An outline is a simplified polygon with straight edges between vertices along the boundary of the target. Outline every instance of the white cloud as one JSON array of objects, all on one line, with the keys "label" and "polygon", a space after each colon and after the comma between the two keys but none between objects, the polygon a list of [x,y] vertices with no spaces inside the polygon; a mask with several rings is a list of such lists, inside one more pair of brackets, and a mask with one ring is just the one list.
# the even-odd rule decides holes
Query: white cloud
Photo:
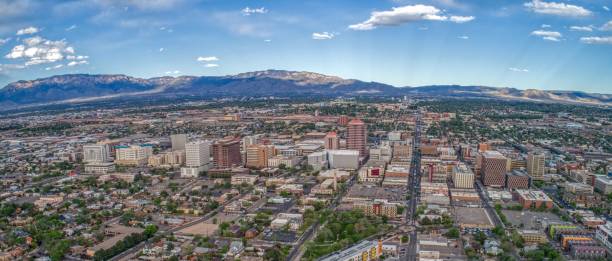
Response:
[{"label": "white cloud", "polygon": [[602,8],[606,11],[610,11],[610,8],[607,6],[603,6]]},{"label": "white cloud", "polygon": [[580,41],[587,44],[612,44],[612,36],[608,36],[606,37],[584,37],[580,38]]},{"label": "white cloud", "polygon": [[462,36],[457,37],[460,39],[467,40],[469,39],[469,36],[464,35]]},{"label": "white cloud", "polygon": [[312,33],[312,39],[317,40],[329,40],[334,38],[336,36],[332,33],[326,32],[319,33],[316,32]]},{"label": "white cloud", "polygon": [[473,16],[450,16],[450,21],[452,22],[459,23],[463,23],[471,21],[475,19],[475,17]]},{"label": "white cloud", "polygon": [[201,56],[197,58],[197,61],[202,62],[208,62],[219,61],[219,60],[216,56],[202,57]]},{"label": "white cloud", "polygon": [[547,31],[541,30],[537,30],[532,32],[531,31],[531,35],[542,37],[542,39],[550,41],[559,41],[562,36],[562,34],[558,32],[554,31]]},{"label": "white cloud", "polygon": [[475,18],[472,16],[447,16],[439,9],[433,6],[418,4],[420,5],[410,5],[399,7],[395,7],[388,11],[376,11],[372,12],[370,18],[363,22],[351,25],[349,25],[349,29],[356,30],[371,30],[381,26],[397,26],[406,23],[424,20],[435,21],[449,21],[457,23],[462,23],[470,21]]},{"label": "white cloud", "polygon": [[273,40],[269,39],[265,39],[264,42],[271,42]]},{"label": "white cloud", "polygon": [[12,39],[10,38],[6,38],[4,39],[0,38],[0,46],[1,46],[10,41]]},{"label": "white cloud", "polygon": [[23,35],[30,34],[34,34],[40,31],[38,28],[30,26],[31,27],[24,28],[17,31],[16,35]]},{"label": "white cloud", "polygon": [[542,23],[541,28],[549,28],[552,26],[548,24],[543,24]]},{"label": "white cloud", "polygon": [[175,71],[166,71],[165,74],[168,75],[174,75],[182,73],[178,70],[173,70]]},{"label": "white cloud", "polygon": [[65,31],[71,31],[77,28],[78,27],[74,24],[70,26],[65,29]]},{"label": "white cloud", "polygon": [[63,67],[63,65],[61,64],[59,64],[54,66],[48,67],[47,67],[44,69],[48,71],[51,70],[58,69]]},{"label": "white cloud", "polygon": [[88,64],[88,61],[84,60],[80,60],[82,61],[72,61],[67,64],[67,66],[71,67],[75,66],[80,65]]},{"label": "white cloud", "polygon": [[514,72],[529,72],[529,70],[524,68],[521,68],[511,67],[507,69]]},{"label": "white cloud", "polygon": [[600,28],[600,30],[605,31],[612,31],[612,20],[609,21]]},{"label": "white cloud", "polygon": [[78,55],[79,56],[72,55],[68,55],[66,58],[66,59],[71,60],[85,60],[89,58],[88,56]]},{"label": "white cloud", "polygon": [[570,29],[572,31],[580,31],[589,32],[593,31],[592,26],[571,26]]},{"label": "white cloud", "polygon": [[163,48],[159,48],[159,52],[161,52],[165,51],[165,48],[161,47]]},{"label": "white cloud", "polygon": [[204,65],[206,68],[210,68],[219,67],[219,65],[217,64],[212,63],[208,63]]},{"label": "white cloud", "polygon": [[592,12],[580,6],[562,3],[552,2],[546,2],[538,0],[533,0],[524,4],[527,9],[533,12],[543,14],[563,16],[578,17],[588,16],[592,14]]},{"label": "white cloud", "polygon": [[241,13],[246,16],[248,16],[252,14],[264,14],[268,12],[268,10],[263,7],[258,8],[254,8],[246,7],[245,8],[241,10]]},{"label": "white cloud", "polygon": [[86,56],[75,56],[75,51],[73,47],[69,46],[65,40],[54,41],[43,38],[39,36],[35,36],[29,38],[23,39],[21,44],[14,46],[9,53],[3,56],[8,59],[20,59],[25,60],[24,66],[58,62],[67,59],[71,60],[76,59],[83,60],[89,58]]}]

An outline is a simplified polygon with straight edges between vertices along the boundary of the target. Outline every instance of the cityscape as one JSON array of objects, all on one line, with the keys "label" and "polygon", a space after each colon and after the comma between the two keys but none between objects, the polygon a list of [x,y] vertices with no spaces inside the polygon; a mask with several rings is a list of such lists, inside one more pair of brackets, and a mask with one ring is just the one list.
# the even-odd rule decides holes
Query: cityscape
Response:
[{"label": "cityscape", "polygon": [[532,0],[510,1],[438,0],[231,1],[209,0],[0,0],[0,251],[0,260],[68,261],[200,261],[517,261],[612,260],[612,37],[611,2],[604,0]]}]

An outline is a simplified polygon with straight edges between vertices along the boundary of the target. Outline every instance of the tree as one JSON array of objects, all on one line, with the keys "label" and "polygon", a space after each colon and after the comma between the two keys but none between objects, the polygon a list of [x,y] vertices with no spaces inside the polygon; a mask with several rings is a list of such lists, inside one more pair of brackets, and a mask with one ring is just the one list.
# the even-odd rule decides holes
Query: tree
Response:
[{"label": "tree", "polygon": [[460,233],[459,229],[458,229],[454,227],[452,229],[451,227],[445,235],[446,236],[449,238],[459,238]]}]

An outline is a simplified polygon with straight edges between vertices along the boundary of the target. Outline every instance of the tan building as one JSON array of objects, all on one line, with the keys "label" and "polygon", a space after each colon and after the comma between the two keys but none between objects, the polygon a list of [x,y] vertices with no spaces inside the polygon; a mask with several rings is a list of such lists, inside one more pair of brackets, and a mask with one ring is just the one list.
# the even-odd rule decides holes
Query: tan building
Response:
[{"label": "tan building", "polygon": [[329,132],[325,137],[324,139],[325,143],[324,145],[325,149],[330,150],[336,150],[340,149],[340,144],[338,136],[336,132]]},{"label": "tan building", "polygon": [[535,230],[521,230],[520,229],[519,234],[523,239],[527,245],[536,245],[545,243],[548,241],[546,235],[542,232]]},{"label": "tan building", "polygon": [[272,146],[263,145],[259,144],[254,144],[256,145],[251,145],[247,147],[246,152],[246,166],[256,168],[264,168],[268,166],[268,160],[274,156],[274,147]]},{"label": "tan building", "polygon": [[148,145],[134,145],[132,146],[120,146],[116,148],[116,158],[115,163],[122,165],[143,165],[147,163],[149,156],[153,155],[153,151],[152,146]]},{"label": "tan building", "polygon": [[376,200],[372,201],[360,201],[353,203],[353,209],[358,209],[363,211],[366,215],[375,216],[384,216],[394,218],[397,216],[397,204],[389,203],[384,200]]},{"label": "tan building", "polygon": [[541,154],[538,154],[530,153],[527,158],[527,171],[530,177],[534,180],[543,180],[543,178],[545,170],[545,155]]},{"label": "tan building", "polygon": [[500,153],[496,151],[485,151],[482,156],[482,176],[483,184],[486,186],[505,187],[505,179],[506,169],[508,162],[507,158]]},{"label": "tan building", "polygon": [[452,178],[455,188],[473,188],[474,186],[474,180],[475,176],[471,169],[467,167],[464,163],[459,163],[459,164],[453,167]]}]

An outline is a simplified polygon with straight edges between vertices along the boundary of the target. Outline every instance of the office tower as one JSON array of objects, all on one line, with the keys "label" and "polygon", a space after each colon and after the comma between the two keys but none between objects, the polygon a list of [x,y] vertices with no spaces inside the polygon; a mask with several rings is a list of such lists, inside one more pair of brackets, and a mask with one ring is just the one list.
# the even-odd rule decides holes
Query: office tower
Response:
[{"label": "office tower", "polygon": [[196,141],[185,144],[186,162],[186,167],[200,167],[209,164],[210,160],[210,143],[205,141]]},{"label": "office tower", "polygon": [[545,171],[545,155],[541,154],[529,153],[527,159],[527,170],[530,177],[534,180],[543,180],[543,176]]},{"label": "office tower", "polygon": [[172,148],[173,151],[180,150],[185,150],[185,146],[187,141],[187,137],[186,134],[175,134],[170,136],[171,140]]},{"label": "office tower", "polygon": [[485,151],[482,156],[482,179],[485,186],[505,187],[505,182],[506,166],[508,162],[506,158],[502,154],[497,151]]},{"label": "office tower", "polygon": [[459,163],[459,164],[453,167],[452,178],[455,188],[473,188],[474,184],[474,180],[475,176],[473,172],[463,163]]},{"label": "office tower", "polygon": [[242,159],[240,149],[240,140],[232,137],[230,137],[219,140],[213,144],[213,158],[216,168],[229,168],[243,165],[242,164]]},{"label": "office tower", "polygon": [[350,119],[346,116],[340,116],[338,120],[338,124],[341,126],[346,126],[348,124],[349,120]]},{"label": "office tower", "polygon": [[348,123],[347,130],[348,134],[347,137],[347,149],[351,150],[355,150],[359,151],[361,157],[368,155],[368,150],[366,149],[367,137],[367,128],[366,124],[362,121],[358,119],[353,119]]},{"label": "office tower", "polygon": [[115,162],[118,164],[131,165],[142,165],[147,163],[149,156],[153,155],[153,150],[151,145],[134,145],[130,146],[116,146],[116,158]]},{"label": "office tower", "polygon": [[93,144],[89,145],[84,145],[83,148],[83,161],[86,163],[99,163],[108,162],[109,160],[108,152],[109,150],[107,145],[105,144]]},{"label": "office tower", "polygon": [[338,150],[340,147],[339,139],[336,132],[329,132],[325,137],[325,143],[324,145],[325,149],[332,150]]},{"label": "office tower", "polygon": [[267,167],[268,163],[268,159],[274,156],[274,147],[265,145],[255,144],[256,145],[251,145],[247,147],[246,152],[246,166],[249,167],[259,168],[263,168]]}]

